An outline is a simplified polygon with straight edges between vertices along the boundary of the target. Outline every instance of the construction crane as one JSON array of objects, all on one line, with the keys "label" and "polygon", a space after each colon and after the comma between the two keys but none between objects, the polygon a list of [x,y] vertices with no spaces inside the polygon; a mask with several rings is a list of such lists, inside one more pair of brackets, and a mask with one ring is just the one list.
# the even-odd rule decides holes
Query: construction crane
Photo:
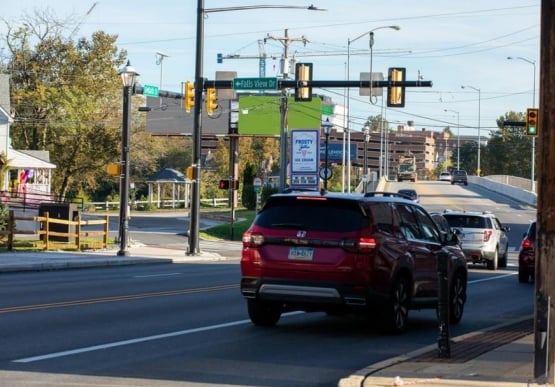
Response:
[{"label": "construction crane", "polygon": [[[217,54],[217,63],[223,63],[224,59],[259,59],[259,77],[263,79],[266,75],[266,60],[269,56],[266,54],[264,46],[266,39],[258,39],[259,55],[257,56],[249,55],[245,56],[238,54],[232,54],[224,55],[220,53]],[[274,55],[269,57],[273,59],[277,59]]]}]

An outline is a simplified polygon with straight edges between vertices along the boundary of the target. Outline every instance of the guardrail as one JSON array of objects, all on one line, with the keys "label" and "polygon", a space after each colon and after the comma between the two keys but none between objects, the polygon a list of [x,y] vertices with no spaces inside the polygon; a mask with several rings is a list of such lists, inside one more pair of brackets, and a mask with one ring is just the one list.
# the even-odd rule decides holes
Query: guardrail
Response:
[{"label": "guardrail", "polygon": [[[74,220],[66,220],[50,217],[47,211],[43,216],[15,216],[14,211],[10,210],[8,216],[0,217],[0,222],[6,225],[5,229],[0,231],[0,244],[6,247],[8,251],[12,251],[16,248],[30,248],[48,250],[54,249],[77,250],[96,248],[106,248],[108,244],[109,228],[109,215],[104,215],[95,219],[83,220],[80,215]],[[38,224],[33,230],[16,230],[16,221],[33,222]],[[16,241],[16,235],[27,235],[38,236],[40,240],[26,240]],[[93,226],[93,229],[83,229],[87,226]]]},{"label": "guardrail", "polygon": [[[158,202],[156,201],[133,201],[130,206],[134,209],[150,208],[153,207],[158,209],[179,208],[185,208],[185,200],[166,200]],[[89,202],[84,205],[84,208],[89,212],[98,210],[99,211],[110,211],[119,209],[120,203],[119,201],[106,201],[104,202]],[[229,198],[210,198],[208,199],[201,199],[200,204],[204,206],[213,207],[229,207]],[[190,203],[189,199],[188,203]]]}]

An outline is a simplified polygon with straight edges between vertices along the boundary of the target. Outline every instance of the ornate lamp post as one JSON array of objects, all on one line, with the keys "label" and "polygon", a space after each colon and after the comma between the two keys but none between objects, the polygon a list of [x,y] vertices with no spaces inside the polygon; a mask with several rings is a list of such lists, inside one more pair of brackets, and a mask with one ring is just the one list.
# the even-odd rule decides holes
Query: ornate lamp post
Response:
[{"label": "ornate lamp post", "polygon": [[125,256],[129,255],[128,246],[128,222],[129,218],[128,207],[129,180],[130,172],[129,164],[130,138],[129,128],[130,124],[131,92],[138,74],[128,60],[126,65],[120,72],[123,84],[123,110],[122,133],[122,162],[121,160],[122,176],[120,186],[120,209],[119,220],[120,224],[119,231],[120,249],[117,253],[118,256]]}]

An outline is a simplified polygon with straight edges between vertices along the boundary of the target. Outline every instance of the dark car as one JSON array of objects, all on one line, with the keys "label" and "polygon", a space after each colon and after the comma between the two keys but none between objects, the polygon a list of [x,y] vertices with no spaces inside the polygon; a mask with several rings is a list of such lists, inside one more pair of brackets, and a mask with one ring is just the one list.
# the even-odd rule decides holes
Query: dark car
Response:
[{"label": "dark car", "polygon": [[533,280],[535,275],[535,266],[536,244],[536,221],[533,221],[524,235],[520,245],[518,259],[518,279],[520,283],[524,283],[528,282],[530,278]]},{"label": "dark car", "polygon": [[415,201],[413,202],[419,203],[419,197],[415,189],[400,189],[399,188],[398,193],[405,196],[410,200]]},{"label": "dark car", "polygon": [[450,323],[457,323],[461,320],[466,299],[467,277],[467,265],[461,250],[456,248],[457,240],[451,232],[443,233],[424,208],[396,193],[374,192],[365,195],[321,192],[291,192],[271,195],[242,238],[243,245],[241,261],[241,291],[247,302],[249,316],[254,325],[273,326],[278,322],[282,313],[296,310],[325,312],[331,315],[338,315],[349,312],[361,312],[392,333],[401,333],[406,327],[410,309],[438,309],[437,259],[439,254],[447,252],[449,257],[450,311]]},{"label": "dark car", "polygon": [[457,184],[455,183],[461,184],[468,185],[468,178],[467,174],[465,170],[453,170],[451,174],[451,184]]}]

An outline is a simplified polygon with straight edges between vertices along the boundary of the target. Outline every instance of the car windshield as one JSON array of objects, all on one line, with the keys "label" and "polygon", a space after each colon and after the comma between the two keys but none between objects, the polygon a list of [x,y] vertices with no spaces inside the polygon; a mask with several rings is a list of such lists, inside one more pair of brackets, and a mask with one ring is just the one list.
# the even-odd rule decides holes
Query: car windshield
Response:
[{"label": "car windshield", "polygon": [[257,216],[254,223],[262,227],[274,229],[281,228],[291,228],[315,231],[336,232],[349,232],[359,230],[368,224],[368,218],[361,208],[358,202],[350,200],[336,200],[332,199],[320,200],[305,199],[301,200],[294,197],[283,197],[268,201],[266,205]]},{"label": "car windshield", "polygon": [[399,189],[398,193],[409,197],[409,198],[414,199],[418,196],[417,195],[416,191],[412,190],[402,190],[404,189],[400,190]]},{"label": "car windshield", "polygon": [[488,228],[492,228],[489,218],[479,216],[459,215],[449,215],[445,214],[444,216],[447,220],[450,226],[453,228],[457,227],[462,228],[478,228],[483,229]]}]

